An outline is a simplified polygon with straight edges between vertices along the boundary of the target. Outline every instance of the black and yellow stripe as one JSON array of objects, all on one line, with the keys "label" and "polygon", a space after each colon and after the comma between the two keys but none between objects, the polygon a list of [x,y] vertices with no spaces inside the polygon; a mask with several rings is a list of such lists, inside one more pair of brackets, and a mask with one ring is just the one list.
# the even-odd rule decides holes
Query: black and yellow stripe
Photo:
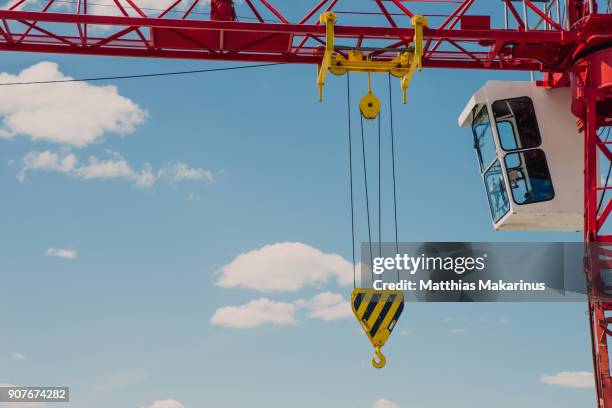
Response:
[{"label": "black and yellow stripe", "polygon": [[352,296],[352,306],[353,312],[370,340],[373,346],[383,346],[391,333],[404,308],[404,299],[402,291],[391,291],[389,290],[381,291],[373,289],[364,289],[358,288],[353,291]]}]

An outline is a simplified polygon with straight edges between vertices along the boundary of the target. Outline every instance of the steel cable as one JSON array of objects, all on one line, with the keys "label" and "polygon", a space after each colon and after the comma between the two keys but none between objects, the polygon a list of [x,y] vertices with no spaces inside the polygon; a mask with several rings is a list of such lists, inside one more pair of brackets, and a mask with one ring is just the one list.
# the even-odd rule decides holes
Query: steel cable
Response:
[{"label": "steel cable", "polygon": [[[399,254],[398,226],[397,207],[396,182],[395,154],[394,137],[393,112],[392,95],[391,76],[392,75],[388,74],[388,83],[389,105],[390,125],[391,147],[392,173],[393,197],[394,218],[395,238],[396,255]],[[399,268],[397,271],[398,283],[399,281]]]},{"label": "steel cable", "polygon": [[181,71],[165,72],[159,73],[143,74],[139,74],[116,76],[81,78],[72,78],[60,80],[34,81],[0,83],[0,86],[31,85],[51,84],[77,82],[89,82],[109,80],[135,79],[142,78],[184,75],[193,74],[225,71],[246,69],[266,67],[281,65],[285,65],[287,63],[271,63],[267,64],[261,64],[247,65],[228,67]]},{"label": "steel cable", "polygon": [[356,266],[355,243],[354,207],[353,180],[353,171],[352,148],[351,118],[350,88],[350,74],[347,72],[347,103],[348,125],[348,140],[349,162],[350,197],[351,219],[351,241],[352,253],[353,275],[354,288],[356,288]]},{"label": "steel cable", "polygon": [[363,117],[362,115],[360,120],[361,126],[361,137],[364,178],[365,189],[366,211],[367,219],[368,239],[370,259],[370,264],[372,268],[372,281],[374,280],[373,267],[373,254],[372,250],[371,229],[370,214],[369,203],[368,186],[367,177],[366,158],[365,147],[364,130]]}]

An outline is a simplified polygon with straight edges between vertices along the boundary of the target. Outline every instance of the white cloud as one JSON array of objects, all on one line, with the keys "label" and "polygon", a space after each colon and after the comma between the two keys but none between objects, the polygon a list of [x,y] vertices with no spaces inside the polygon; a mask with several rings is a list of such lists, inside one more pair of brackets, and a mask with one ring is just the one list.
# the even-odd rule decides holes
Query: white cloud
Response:
[{"label": "white cloud", "polygon": [[592,372],[577,371],[577,372],[563,371],[553,375],[541,375],[540,382],[545,384],[573,388],[590,388],[594,387],[594,378]]},{"label": "white cloud", "polygon": [[45,151],[43,152],[30,152],[25,155],[22,160],[22,166],[17,178],[21,182],[25,181],[27,171],[34,170],[59,172],[66,173],[74,172],[78,160],[74,154],[60,154],[49,151]]},{"label": "white cloud", "polygon": [[350,303],[340,294],[328,292],[325,292],[318,294],[309,300],[299,300],[295,302],[296,306],[310,309],[310,311],[307,315],[308,317],[327,321],[350,317],[352,314]]},{"label": "white cloud", "polygon": [[353,270],[351,262],[336,254],[326,254],[317,249],[302,243],[292,242],[285,242],[268,245],[239,255],[233,260],[218,271],[220,275],[216,283],[219,286],[228,288],[233,287],[240,287],[258,290],[263,292],[286,291],[296,291],[309,284],[321,284],[334,277],[340,285],[349,285],[353,278]]},{"label": "white cloud", "polygon": [[73,260],[77,258],[77,251],[73,249],[57,248],[48,248],[45,252],[46,255],[52,257],[56,257]]},{"label": "white cloud", "polygon": [[[23,156],[21,168],[17,176],[18,181],[25,182],[28,172],[37,171],[45,171],[62,173],[74,178],[83,180],[102,179],[121,179],[130,181],[140,187],[148,188],[153,186],[159,178],[164,177],[173,182],[188,180],[198,180],[213,181],[210,171],[198,168],[191,168],[184,164],[179,162],[163,168],[156,173],[148,163],[144,164],[141,170],[136,170],[118,153],[110,150],[106,150],[108,158],[102,159],[91,155],[86,163],[80,164],[78,157],[73,153],[61,152],[57,153],[49,150],[41,152],[33,151]],[[195,178],[199,174],[211,175],[205,177]],[[181,170],[181,175],[175,172],[177,167]]]},{"label": "white cloud", "polygon": [[173,400],[158,400],[160,401],[156,401],[148,408],[184,408],[184,406],[179,401]]},{"label": "white cloud", "polygon": [[15,352],[13,355],[13,358],[16,360],[20,360],[22,361],[27,359],[27,356],[23,353],[19,352]]},{"label": "white cloud", "polygon": [[450,332],[451,334],[455,334],[460,335],[464,334],[468,331],[466,329],[462,328],[454,328],[456,329],[451,329]]},{"label": "white cloud", "polygon": [[265,324],[280,325],[293,325],[298,323],[294,317],[296,306],[290,303],[278,302],[273,301],[267,298],[261,298],[239,306],[230,306],[222,307],[216,310],[210,321],[211,324],[233,328],[247,329],[258,327]]},{"label": "white cloud", "polygon": [[380,399],[373,404],[373,408],[400,408],[400,405],[395,402],[388,400],[384,399]]},{"label": "white cloud", "polygon": [[[134,132],[136,127],[145,121],[148,114],[129,98],[119,95],[117,87],[108,85],[95,86],[85,82],[72,82],[54,85],[44,85],[10,86],[2,87],[0,94],[0,115],[4,118],[0,130],[0,137],[11,138],[18,135],[27,136],[33,139],[81,147],[93,143],[107,133],[126,135]],[[59,70],[58,64],[49,62],[40,62],[23,70],[16,75],[0,72],[0,83],[42,81],[71,79]]]},{"label": "white cloud", "polygon": [[169,165],[160,170],[159,175],[161,177],[166,177],[173,181],[196,180],[203,180],[213,182],[214,178],[210,171],[198,168],[191,168],[183,163],[178,162]]}]

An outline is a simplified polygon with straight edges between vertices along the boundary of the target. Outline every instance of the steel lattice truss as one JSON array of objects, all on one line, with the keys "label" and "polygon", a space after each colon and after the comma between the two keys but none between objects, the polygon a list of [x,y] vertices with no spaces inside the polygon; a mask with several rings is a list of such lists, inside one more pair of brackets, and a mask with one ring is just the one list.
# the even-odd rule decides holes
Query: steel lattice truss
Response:
[{"label": "steel lattice truss", "polygon": [[[148,0],[17,0],[0,9],[0,50],[78,54],[242,61],[306,63],[318,64],[321,59],[325,37],[325,28],[317,19],[322,12],[329,10],[337,12],[337,53],[349,48],[370,50],[374,59],[389,60],[410,43],[413,33],[409,18],[416,13],[426,15],[430,23],[424,34],[426,41],[424,67],[506,69],[552,72],[564,71],[580,48],[590,41],[601,41],[590,37],[590,32],[602,32],[597,16],[587,16],[578,22],[582,30],[576,30],[578,15],[560,2],[505,1],[445,0],[416,1],[396,0],[305,0],[291,6],[292,16],[286,15],[282,8],[289,3],[276,0],[273,6],[270,0],[246,0],[227,15],[214,15],[197,0],[169,0],[166,9],[139,7],[138,3],[152,3]],[[304,7],[303,14],[296,15],[294,8]],[[215,3],[227,3],[227,0],[211,0]]]}]

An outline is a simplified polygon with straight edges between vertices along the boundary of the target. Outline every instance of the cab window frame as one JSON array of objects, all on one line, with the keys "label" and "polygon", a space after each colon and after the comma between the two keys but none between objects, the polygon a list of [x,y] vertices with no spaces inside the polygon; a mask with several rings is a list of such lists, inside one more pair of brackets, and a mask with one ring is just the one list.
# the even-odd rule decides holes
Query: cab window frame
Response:
[{"label": "cab window frame", "polygon": [[[490,107],[485,102],[479,109],[475,109],[473,113],[473,120],[471,128],[474,141],[474,147],[476,151],[481,174],[482,176],[494,162],[500,158],[497,149],[497,142],[493,128],[492,117],[490,113]],[[483,153],[489,153],[482,148],[479,142],[479,140],[474,124],[477,121],[482,117],[486,118],[486,123],[488,124],[488,128],[483,136],[490,143],[493,150],[493,157],[483,157]],[[477,124],[482,125],[485,123],[483,122]],[[484,162],[486,158],[488,161]]]},{"label": "cab window frame", "polygon": [[[497,156],[482,172],[481,176],[487,199],[492,220],[496,224],[511,211],[510,199],[511,193],[508,188],[507,179],[504,175],[507,171],[505,164],[505,157],[504,159],[504,163],[502,163],[501,157]],[[492,201],[492,197],[493,191],[490,191],[487,182],[487,174],[496,166],[498,166],[500,171],[499,177],[501,178],[501,183],[503,186],[503,190],[501,192],[505,198],[506,204],[506,211],[500,214],[497,218],[494,213],[494,204]]]},{"label": "cab window frame", "polygon": [[[495,123],[495,127],[500,147],[504,152],[513,152],[537,148],[540,148],[542,144],[542,136],[539,127],[538,119],[533,101],[530,96],[520,96],[511,98],[496,100],[491,103],[491,115]],[[508,106],[509,113],[498,118],[495,114],[495,104],[502,102],[506,103],[518,100],[527,100],[531,107],[535,124],[535,129],[537,136],[537,144],[525,147],[526,146],[519,147],[517,142],[521,141],[520,136],[521,136],[516,119],[515,112]],[[513,134],[515,149],[510,149],[504,147],[499,126],[498,125],[499,122],[510,122]]]},{"label": "cab window frame", "polygon": [[[523,205],[527,205],[544,203],[550,201],[554,199],[556,195],[555,187],[553,182],[545,152],[541,147],[527,149],[517,150],[509,152],[503,155],[503,166],[505,169],[506,174],[506,178],[510,183],[510,176],[509,171],[517,168],[515,167],[508,168],[506,164],[507,156],[514,154],[519,154],[519,158],[522,164],[523,159],[520,154],[533,150],[537,150],[541,151],[543,160],[548,174],[548,178],[551,184],[550,184],[552,195],[548,198],[543,200],[531,201],[527,201],[520,203],[516,200],[514,196],[514,192],[511,185],[510,186],[508,197],[509,195],[514,203],[514,204],[522,206]],[[528,174],[524,176],[528,177]]]}]

